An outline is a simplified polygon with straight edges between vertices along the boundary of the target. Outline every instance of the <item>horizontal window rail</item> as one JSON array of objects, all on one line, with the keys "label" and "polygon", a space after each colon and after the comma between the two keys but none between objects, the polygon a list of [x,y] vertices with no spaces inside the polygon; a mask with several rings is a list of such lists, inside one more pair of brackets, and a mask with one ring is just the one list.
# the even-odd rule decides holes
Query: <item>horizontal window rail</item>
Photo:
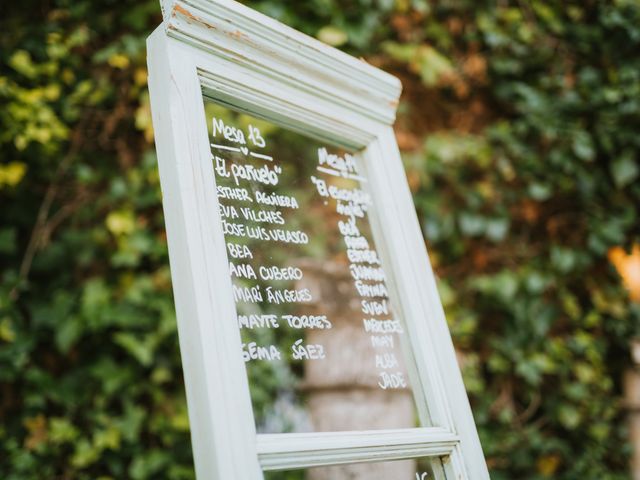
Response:
[{"label": "horizontal window rail", "polygon": [[387,461],[429,456],[446,456],[452,453],[459,441],[458,435],[440,427],[387,430],[281,434],[260,434],[257,438],[257,450],[262,470],[280,470],[371,461]]}]

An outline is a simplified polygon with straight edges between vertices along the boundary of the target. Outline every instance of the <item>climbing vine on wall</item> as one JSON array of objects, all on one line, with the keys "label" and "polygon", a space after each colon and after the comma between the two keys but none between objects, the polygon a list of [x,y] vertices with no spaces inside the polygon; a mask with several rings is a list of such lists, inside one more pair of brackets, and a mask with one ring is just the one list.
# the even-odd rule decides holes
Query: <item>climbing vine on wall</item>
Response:
[{"label": "climbing vine on wall", "polygon": [[[312,0],[303,2],[266,0],[246,4],[399,76],[405,85],[396,132],[463,371],[493,479],[629,479],[621,379],[629,360],[629,340],[640,333],[640,315],[606,256],[613,247],[627,248],[640,241],[640,5],[635,1],[537,1]],[[193,478],[193,473],[160,195],[146,85],[145,38],[160,21],[157,1],[28,1],[0,9],[0,226],[0,477],[9,480],[40,479]]]}]

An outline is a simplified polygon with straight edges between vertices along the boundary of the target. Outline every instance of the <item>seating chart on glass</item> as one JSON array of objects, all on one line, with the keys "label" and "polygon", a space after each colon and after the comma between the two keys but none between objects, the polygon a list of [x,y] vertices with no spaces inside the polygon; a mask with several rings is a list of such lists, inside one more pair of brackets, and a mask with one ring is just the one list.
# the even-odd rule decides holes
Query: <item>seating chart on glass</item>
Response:
[{"label": "seating chart on glass", "polygon": [[390,300],[391,281],[376,246],[370,220],[375,213],[367,179],[356,153],[342,150],[262,120],[206,100],[205,107],[217,193],[242,344],[241,354],[246,365],[257,428],[262,433],[408,428],[416,426],[417,420],[411,380],[415,369],[402,320]]}]

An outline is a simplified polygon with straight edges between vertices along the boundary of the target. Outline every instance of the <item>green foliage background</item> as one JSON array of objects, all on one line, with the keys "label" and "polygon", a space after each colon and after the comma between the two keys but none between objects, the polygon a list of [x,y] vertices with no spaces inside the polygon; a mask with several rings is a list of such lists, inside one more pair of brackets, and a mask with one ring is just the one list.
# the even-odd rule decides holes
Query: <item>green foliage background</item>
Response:
[{"label": "green foliage background", "polygon": [[[599,1],[345,0],[247,1],[248,5],[402,77],[405,89],[396,130],[459,355],[493,479],[628,479],[626,431],[621,386],[623,371],[630,365],[629,340],[640,333],[640,316],[606,256],[611,246],[629,246],[640,239],[640,54],[640,3],[636,0]],[[145,38],[160,21],[157,0],[27,0],[0,6],[0,470],[2,479],[193,479],[192,464],[159,187],[146,89]]]}]

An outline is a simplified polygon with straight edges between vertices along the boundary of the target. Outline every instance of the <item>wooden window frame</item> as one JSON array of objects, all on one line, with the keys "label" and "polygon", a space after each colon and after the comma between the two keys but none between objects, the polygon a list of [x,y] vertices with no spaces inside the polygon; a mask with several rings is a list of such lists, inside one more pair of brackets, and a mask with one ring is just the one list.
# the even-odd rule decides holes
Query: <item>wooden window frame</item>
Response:
[{"label": "wooden window frame", "polygon": [[[230,0],[163,0],[163,22],[148,39],[149,86],[161,183],[196,474],[198,479],[262,479],[262,470],[270,470],[430,456],[444,457],[448,479],[487,480],[489,476],[400,157],[392,126],[401,89],[400,82],[394,77]],[[241,345],[221,223],[203,103],[203,94],[217,101],[335,144],[362,151],[379,223],[376,234],[382,238],[384,264],[395,280],[397,298],[415,357],[419,380],[426,396],[432,426],[408,429],[290,434],[256,434]]]}]

